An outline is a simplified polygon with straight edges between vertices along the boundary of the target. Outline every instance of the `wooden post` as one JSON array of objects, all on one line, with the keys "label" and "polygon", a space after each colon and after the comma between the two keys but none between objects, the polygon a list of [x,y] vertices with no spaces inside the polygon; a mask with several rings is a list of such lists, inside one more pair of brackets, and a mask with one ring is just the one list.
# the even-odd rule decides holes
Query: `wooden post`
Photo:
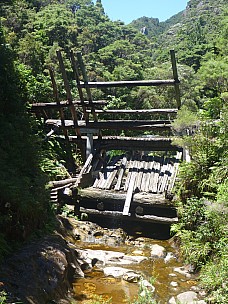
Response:
[{"label": "wooden post", "polygon": [[93,151],[93,133],[87,133],[86,146],[86,160],[89,156]]},{"label": "wooden post", "polygon": [[177,103],[178,110],[181,106],[180,91],[179,86],[180,80],[179,82],[178,76],[177,67],[176,63],[175,52],[174,50],[170,50],[171,60],[172,63],[173,77],[175,81],[174,87],[175,89],[175,91]]},{"label": "wooden post", "polygon": [[[79,63],[81,70],[83,78],[84,83],[86,84],[88,83],[88,79],[86,71],[82,57],[81,53],[79,52],[77,52],[76,55],[77,55],[77,59]],[[92,104],[92,95],[89,87],[86,87],[86,90],[88,98],[89,103],[91,107],[92,114],[95,122],[96,120],[97,122],[97,118],[94,107]]]},{"label": "wooden post", "polygon": [[[60,101],[59,98],[57,87],[55,79],[53,70],[50,68],[49,67],[49,71],[51,79],[53,90],[54,97],[57,105],[60,106]],[[64,112],[62,108],[60,107],[59,110],[59,111],[61,122],[62,127],[63,131],[66,141],[69,141],[68,133],[65,127],[65,121]]]},{"label": "wooden post", "polygon": [[86,107],[85,103],[82,88],[78,85],[80,85],[80,80],[78,68],[75,60],[75,56],[73,52],[72,50],[70,54],[71,58],[71,62],[74,75],[76,81],[79,94],[79,95],[81,102],[83,110],[85,120],[88,121],[89,121],[89,115],[86,109]]},{"label": "wooden post", "polygon": [[61,52],[59,50],[55,53],[57,53],[57,55],[61,72],[63,77],[64,84],[67,95],[67,99],[70,105],[70,108],[74,124],[75,131],[77,136],[80,138],[81,136],[80,131],[78,127],[77,114],[75,108],[73,104],[73,100],[70,89],[69,83],[68,81],[66,72],[65,67],[63,61]]}]

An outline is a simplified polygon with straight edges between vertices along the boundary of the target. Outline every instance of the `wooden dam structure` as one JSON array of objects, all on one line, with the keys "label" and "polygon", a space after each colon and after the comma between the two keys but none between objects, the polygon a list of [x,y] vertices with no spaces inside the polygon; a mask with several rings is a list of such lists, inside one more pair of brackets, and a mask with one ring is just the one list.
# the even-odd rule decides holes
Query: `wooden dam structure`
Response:
[{"label": "wooden dam structure", "polygon": [[[57,55],[66,93],[66,100],[60,100],[54,72],[50,68],[50,73],[55,102],[32,104],[32,110],[38,116],[44,118],[45,124],[49,129],[47,137],[55,136],[65,141],[66,146],[74,144],[80,150],[84,160],[84,164],[79,174],[66,180],[53,182],[53,197],[60,200],[59,194],[65,194],[64,190],[69,189],[73,190],[78,189],[77,196],[72,198],[76,214],[85,214],[90,218],[97,217],[106,218],[119,218],[123,221],[136,221],[169,225],[178,221],[173,201],[173,191],[179,164],[183,156],[183,150],[172,143],[171,128],[171,122],[175,117],[181,105],[179,87],[180,82],[178,78],[175,54],[171,49],[171,63],[173,78],[164,80],[141,80],[129,81],[89,82],[81,53],[70,52],[70,60],[76,86],[80,99],[74,101],[61,52],[57,50]],[[93,100],[92,89],[131,87],[137,86],[173,86],[176,98],[176,108],[140,109],[111,109],[107,106],[108,100]],[[128,131],[138,135],[125,136],[121,135],[121,131]],[[143,135],[146,130],[147,135]]]}]

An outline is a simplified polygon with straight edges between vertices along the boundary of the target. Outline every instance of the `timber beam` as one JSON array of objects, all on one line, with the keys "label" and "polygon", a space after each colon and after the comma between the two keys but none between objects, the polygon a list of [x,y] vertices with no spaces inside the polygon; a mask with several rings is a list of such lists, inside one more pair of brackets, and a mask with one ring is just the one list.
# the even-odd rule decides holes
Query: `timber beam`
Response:
[{"label": "timber beam", "polygon": [[152,215],[145,215],[141,216],[136,214],[135,215],[127,216],[127,217],[122,214],[122,212],[114,211],[101,211],[94,209],[89,209],[81,207],[80,208],[80,212],[85,214],[94,216],[99,217],[122,219],[124,221],[132,221],[143,222],[161,224],[170,225],[178,222],[178,218],[176,217],[171,218]]},{"label": "timber beam", "polygon": [[[31,106],[31,111],[35,112],[36,111],[44,109],[57,109],[61,108],[70,107],[71,106],[68,101],[63,101],[59,102],[59,104],[55,102],[37,103],[33,103]],[[98,106],[106,105],[107,103],[107,101],[103,100],[97,100],[99,101],[94,101],[92,102],[93,106],[97,107]],[[78,106],[82,106],[81,101],[72,101],[73,105]],[[84,101],[85,104],[88,108],[92,105],[88,102],[90,101]]]},{"label": "timber beam", "polygon": [[[115,130],[166,130],[170,130],[171,128],[171,121],[167,120],[113,120],[109,120],[107,121],[88,122],[82,121],[78,121],[78,128],[104,129]],[[52,119],[47,119],[46,122],[47,125],[61,127],[62,125],[60,120]],[[74,127],[73,121],[71,120],[65,120],[65,128],[66,128],[70,129]]]},{"label": "timber beam", "polygon": [[80,86],[79,84],[78,87],[83,88],[102,88],[121,87],[127,87],[146,86],[172,86],[179,82],[179,80],[170,79],[168,80],[146,80],[126,81],[121,81],[101,82],[80,82]]}]

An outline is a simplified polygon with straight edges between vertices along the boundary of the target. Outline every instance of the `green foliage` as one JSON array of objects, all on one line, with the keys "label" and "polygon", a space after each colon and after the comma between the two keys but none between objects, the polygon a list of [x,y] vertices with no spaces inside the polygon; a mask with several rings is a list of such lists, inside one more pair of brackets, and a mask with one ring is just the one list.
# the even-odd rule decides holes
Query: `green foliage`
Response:
[{"label": "green foliage", "polygon": [[204,266],[203,267],[200,274],[201,284],[204,289],[209,292],[208,300],[212,303],[227,303],[228,301],[228,266],[227,245],[227,241],[224,247],[224,251],[220,258],[215,262],[216,261],[211,261]]},{"label": "green foliage", "polygon": [[196,127],[199,123],[199,118],[198,120],[197,114],[188,109],[189,108],[185,105],[183,105],[179,111],[178,110],[177,116],[172,125],[173,130],[179,134],[179,135],[183,134],[184,135],[188,133],[186,132],[192,133]]},{"label": "green foliage", "polygon": [[0,291],[0,304],[5,304],[6,302],[7,297],[5,296],[7,296],[6,292],[2,291]]},{"label": "green foliage", "polygon": [[[146,303],[151,304],[155,304],[157,303],[153,296],[153,292],[148,288],[145,286],[144,285],[142,280],[140,283],[140,285],[138,297],[134,300],[133,300],[132,304],[142,304]],[[150,282],[151,284],[154,283],[155,279],[153,278],[151,278]]]}]

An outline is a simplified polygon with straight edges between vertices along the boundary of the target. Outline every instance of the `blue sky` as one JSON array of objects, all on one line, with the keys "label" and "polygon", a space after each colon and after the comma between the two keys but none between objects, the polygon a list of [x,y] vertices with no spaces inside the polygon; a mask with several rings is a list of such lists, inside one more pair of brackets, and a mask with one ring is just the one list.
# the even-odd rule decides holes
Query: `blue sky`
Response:
[{"label": "blue sky", "polygon": [[165,21],[166,20],[175,14],[185,9],[187,4],[188,0],[101,0],[106,13],[112,21],[120,20],[128,24],[133,20],[143,16],[157,18],[161,21]]}]

